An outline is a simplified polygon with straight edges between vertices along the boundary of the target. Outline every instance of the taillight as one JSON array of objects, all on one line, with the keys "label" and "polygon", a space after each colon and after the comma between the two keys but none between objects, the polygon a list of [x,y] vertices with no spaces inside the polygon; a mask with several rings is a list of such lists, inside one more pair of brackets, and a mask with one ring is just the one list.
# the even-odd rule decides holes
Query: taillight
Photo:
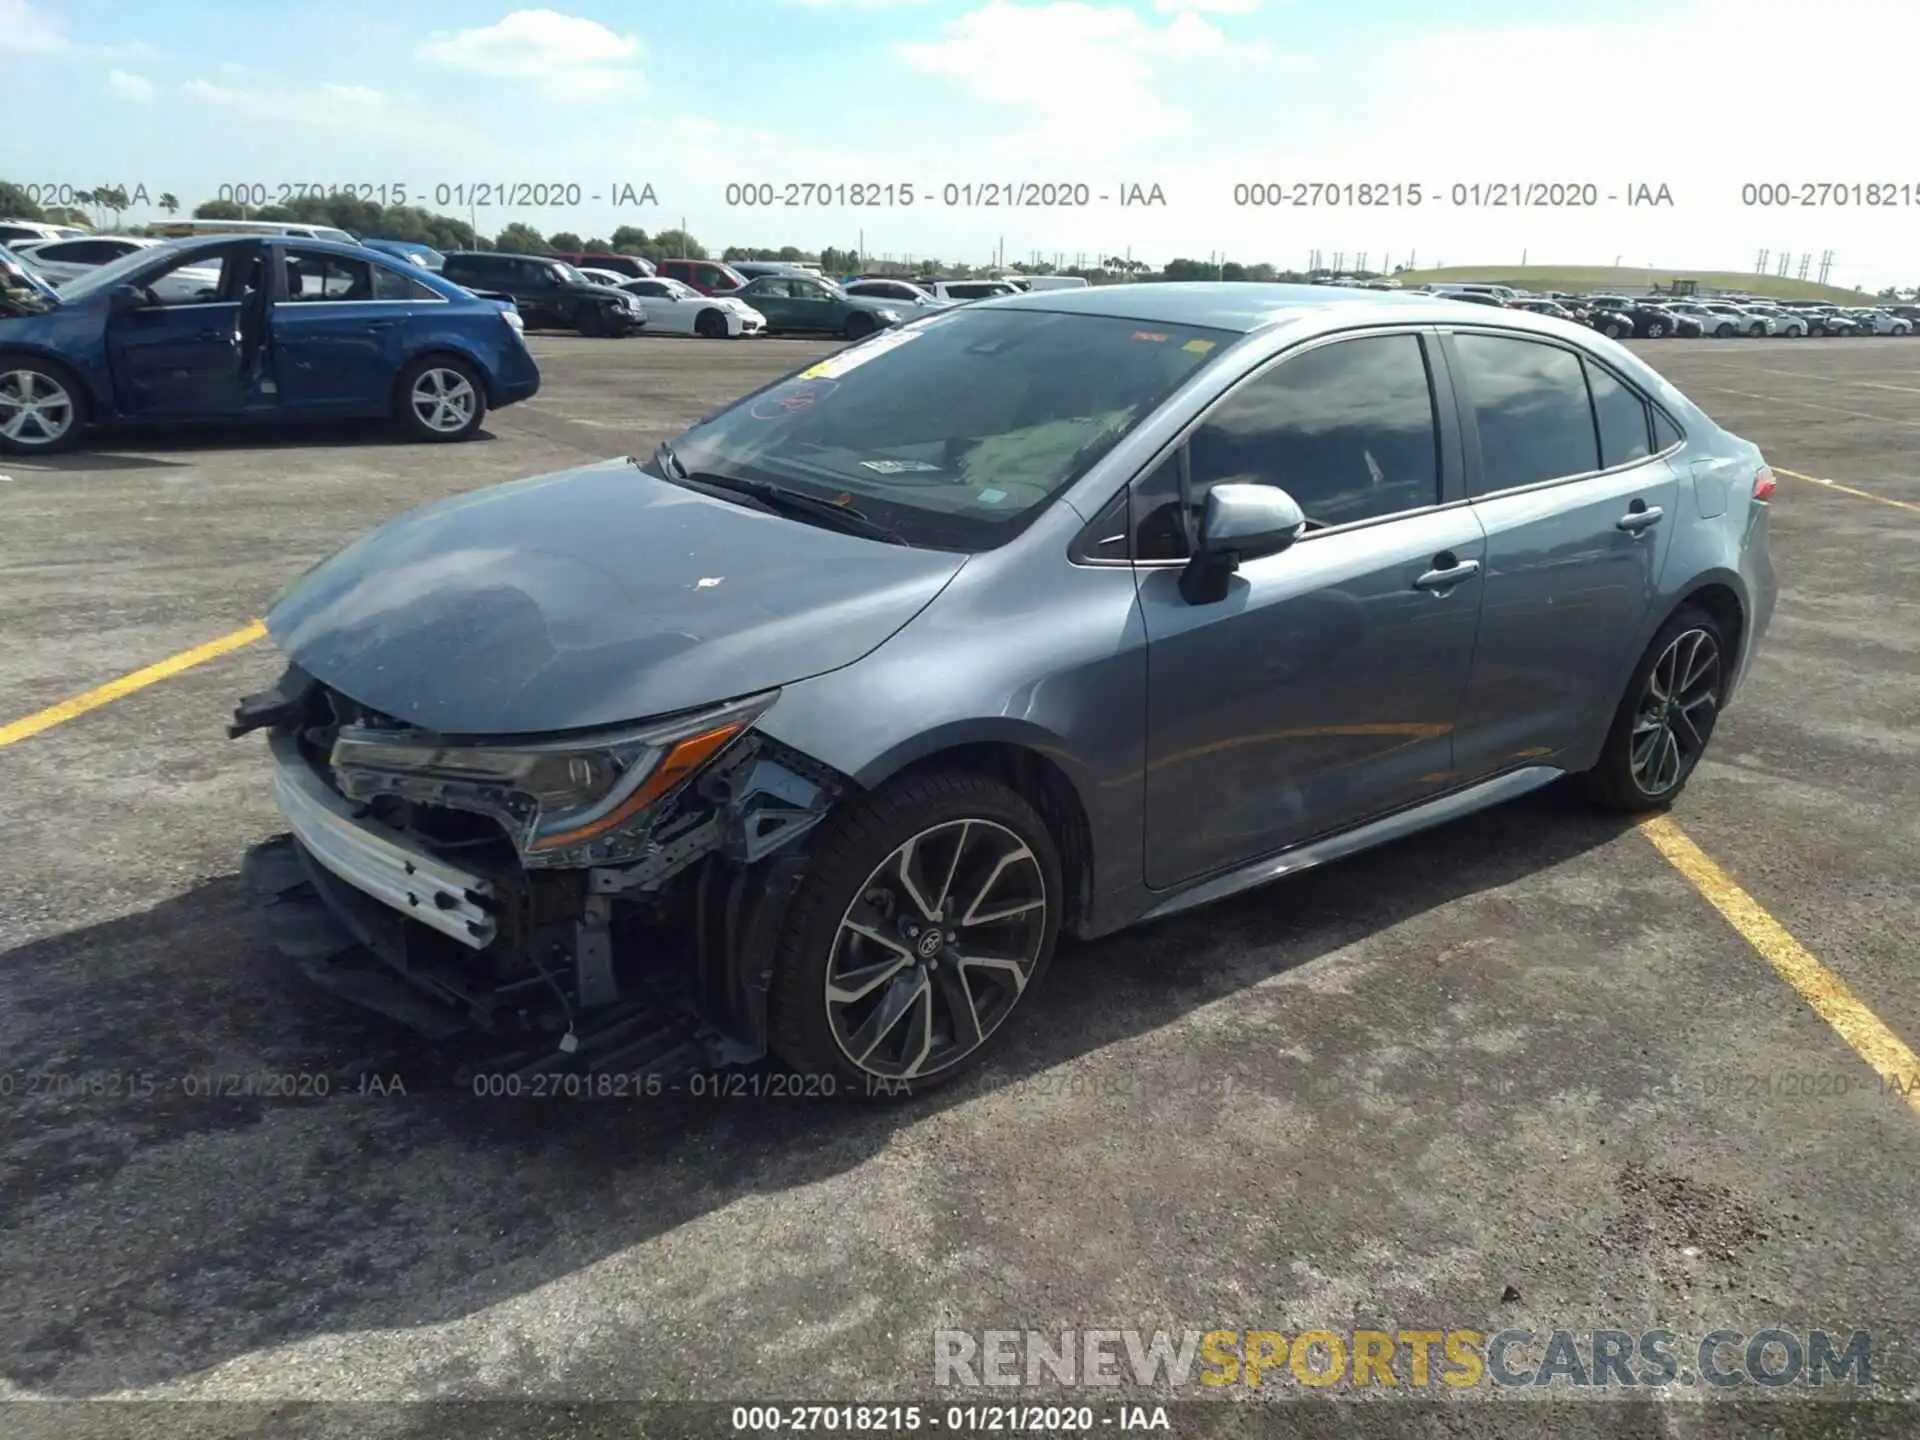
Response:
[{"label": "taillight", "polygon": [[1776,481],[1771,468],[1763,465],[1756,474],[1753,485],[1752,498],[1757,501],[1769,501],[1775,493]]}]

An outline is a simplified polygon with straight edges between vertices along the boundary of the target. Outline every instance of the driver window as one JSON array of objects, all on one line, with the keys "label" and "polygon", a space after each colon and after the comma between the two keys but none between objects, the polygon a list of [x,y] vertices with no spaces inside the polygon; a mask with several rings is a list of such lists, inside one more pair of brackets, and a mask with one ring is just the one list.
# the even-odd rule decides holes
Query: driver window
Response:
[{"label": "driver window", "polygon": [[825,291],[819,286],[809,281],[795,280],[788,282],[790,288],[789,293],[794,298],[817,300],[825,298]]},{"label": "driver window", "polygon": [[1245,383],[1221,401],[1188,441],[1193,518],[1196,524],[1208,489],[1219,483],[1258,483],[1283,487],[1300,505],[1313,529],[1374,519],[1439,503],[1438,425],[1422,341],[1412,334],[1343,339],[1306,351]]},{"label": "driver window", "polygon": [[259,289],[264,251],[254,242],[208,250],[195,250],[160,270],[148,273],[137,282],[145,293],[146,305],[151,308],[248,300]]},{"label": "driver window", "polygon": [[754,288],[754,293],[761,296],[780,298],[790,298],[795,294],[792,282],[779,279],[768,279],[758,283]]}]

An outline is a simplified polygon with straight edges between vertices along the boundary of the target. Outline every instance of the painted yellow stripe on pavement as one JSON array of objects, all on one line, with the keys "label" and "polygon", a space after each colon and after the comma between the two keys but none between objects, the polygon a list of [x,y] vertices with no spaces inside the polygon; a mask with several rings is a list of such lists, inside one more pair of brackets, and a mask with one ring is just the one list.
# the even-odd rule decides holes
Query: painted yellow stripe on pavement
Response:
[{"label": "painted yellow stripe on pavement", "polygon": [[0,726],[0,749],[153,684],[259,640],[267,634],[264,622],[257,620],[245,627],[177,654],[19,720]]},{"label": "painted yellow stripe on pavement", "polygon": [[1920,1057],[1884,1024],[1835,974],[1811,954],[1768,912],[1666,816],[1655,816],[1641,822],[1639,828],[1668,861],[1884,1081],[1889,1092],[1902,1096],[1911,1109],[1920,1114]]},{"label": "painted yellow stripe on pavement", "polygon": [[1920,504],[1880,495],[1843,484],[1829,479],[1813,476],[1776,466],[1769,466],[1773,473],[1785,476],[1893,507],[1920,513]]}]

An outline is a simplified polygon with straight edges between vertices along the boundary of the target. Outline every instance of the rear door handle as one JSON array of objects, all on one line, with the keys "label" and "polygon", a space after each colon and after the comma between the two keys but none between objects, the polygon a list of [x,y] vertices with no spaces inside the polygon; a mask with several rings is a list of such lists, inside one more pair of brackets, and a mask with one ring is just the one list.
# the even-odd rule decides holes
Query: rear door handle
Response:
[{"label": "rear door handle", "polygon": [[365,328],[371,331],[385,330],[393,327],[396,322],[392,319],[376,319],[364,322]]},{"label": "rear door handle", "polygon": [[1438,561],[1451,559],[1450,555],[1436,557],[1436,567],[1421,574],[1414,582],[1414,588],[1429,591],[1441,591],[1449,589],[1479,574],[1481,567],[1479,562],[1471,560],[1443,566],[1439,565]]},{"label": "rear door handle", "polygon": [[1643,507],[1632,509],[1615,523],[1617,529],[1630,533],[1636,533],[1645,530],[1658,523],[1663,517],[1664,513],[1662,507]]}]

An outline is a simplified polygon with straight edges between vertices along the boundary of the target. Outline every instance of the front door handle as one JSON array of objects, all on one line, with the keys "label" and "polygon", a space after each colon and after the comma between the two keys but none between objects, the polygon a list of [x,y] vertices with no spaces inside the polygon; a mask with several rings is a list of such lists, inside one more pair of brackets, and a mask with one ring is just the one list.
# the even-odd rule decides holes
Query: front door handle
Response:
[{"label": "front door handle", "polygon": [[1616,522],[1616,529],[1630,533],[1637,533],[1645,530],[1658,523],[1663,518],[1664,510],[1660,507],[1648,507],[1636,501],[1634,506],[1621,518]]},{"label": "front door handle", "polygon": [[396,322],[391,319],[377,319],[364,322],[366,330],[377,331],[391,329]]},{"label": "front door handle", "polygon": [[1479,574],[1481,567],[1478,561],[1455,562],[1451,555],[1444,554],[1435,558],[1435,566],[1420,575],[1414,582],[1414,588],[1429,591],[1445,591]]}]

